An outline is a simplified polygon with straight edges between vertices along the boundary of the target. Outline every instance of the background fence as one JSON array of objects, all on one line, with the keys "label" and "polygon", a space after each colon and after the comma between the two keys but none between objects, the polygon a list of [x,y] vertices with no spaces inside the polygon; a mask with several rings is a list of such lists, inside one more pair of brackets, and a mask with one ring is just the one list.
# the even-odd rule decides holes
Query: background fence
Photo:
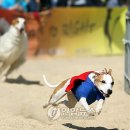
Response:
[{"label": "background fence", "polygon": [[125,90],[129,95],[130,93],[130,13],[129,11],[126,15],[126,35],[124,40],[125,46]]},{"label": "background fence", "polygon": [[[24,13],[13,11],[4,10],[0,10],[0,18],[5,18],[10,24],[13,18],[18,17],[18,16],[25,17],[27,21],[26,27],[29,39],[29,54],[35,54],[39,52],[39,53],[53,55],[75,56],[106,55],[119,55],[123,54],[123,47],[122,40],[124,37],[126,27],[125,26],[125,16],[127,9],[126,7],[109,9],[107,8],[100,8],[95,7],[91,8],[56,8],[51,10],[49,15],[45,15],[44,12],[36,13]],[[96,52],[95,50],[96,47]]]}]

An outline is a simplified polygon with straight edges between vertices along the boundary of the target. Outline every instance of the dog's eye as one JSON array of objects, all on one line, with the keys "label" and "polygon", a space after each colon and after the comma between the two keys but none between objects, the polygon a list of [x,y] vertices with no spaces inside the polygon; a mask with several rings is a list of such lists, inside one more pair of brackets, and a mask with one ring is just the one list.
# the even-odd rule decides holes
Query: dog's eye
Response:
[{"label": "dog's eye", "polygon": [[114,82],[112,82],[111,85],[114,85]]},{"label": "dog's eye", "polygon": [[100,81],[104,84],[106,83],[104,80]]}]

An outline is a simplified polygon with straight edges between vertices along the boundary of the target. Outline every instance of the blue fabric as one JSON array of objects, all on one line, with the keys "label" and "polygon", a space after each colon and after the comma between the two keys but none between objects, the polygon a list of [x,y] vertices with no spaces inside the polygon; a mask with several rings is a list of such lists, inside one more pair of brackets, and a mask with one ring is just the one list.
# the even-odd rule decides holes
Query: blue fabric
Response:
[{"label": "blue fabric", "polygon": [[15,5],[16,4],[15,0],[3,0],[1,4],[2,7],[5,8],[9,8]]},{"label": "blue fabric", "polygon": [[37,2],[35,1],[37,0],[30,0],[28,4],[28,11],[32,12],[35,11],[39,11],[39,6]]},{"label": "blue fabric", "polygon": [[27,2],[24,1],[26,0],[18,0],[20,1],[16,0],[3,0],[1,4],[1,7],[7,9],[12,7],[16,5],[17,4],[18,4],[23,7],[24,11],[28,10],[26,9],[27,7]]},{"label": "blue fabric", "polygon": [[102,94],[93,83],[89,78],[89,76],[86,80],[81,83],[81,85],[80,85],[76,87],[75,87],[71,90],[78,101],[81,99],[79,98],[85,97],[87,102],[89,105],[96,101],[96,100],[100,100],[101,99],[105,100],[105,98]]},{"label": "blue fabric", "polygon": [[27,11],[27,5],[28,3],[24,0],[20,0],[19,3],[19,5],[21,5],[24,11]]}]

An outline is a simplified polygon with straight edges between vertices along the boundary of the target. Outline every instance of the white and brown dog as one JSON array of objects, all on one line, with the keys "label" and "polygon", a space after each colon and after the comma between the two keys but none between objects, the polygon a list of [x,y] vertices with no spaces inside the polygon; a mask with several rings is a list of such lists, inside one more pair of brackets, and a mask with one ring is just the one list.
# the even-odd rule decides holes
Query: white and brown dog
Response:
[{"label": "white and brown dog", "polygon": [[[56,87],[52,95],[51,96],[49,101],[48,104],[44,105],[43,108],[45,108],[49,106],[50,105],[57,105],[59,100],[67,94],[68,98],[68,101],[64,101],[61,103],[63,103],[70,108],[76,107],[75,106],[78,100],[80,102],[83,107],[84,105],[84,107],[90,116],[91,115],[100,114],[101,111],[106,97],[109,97],[112,93],[112,88],[114,84],[114,80],[111,73],[112,73],[112,70],[110,68],[108,72],[106,69],[100,72],[94,71],[92,71],[86,72],[78,76],[75,76],[64,81],[57,85],[50,85],[43,74],[43,78],[46,84],[50,87]],[[90,106],[88,106],[97,100],[98,102],[96,108],[97,109],[90,108]]]},{"label": "white and brown dog", "polygon": [[12,24],[7,32],[0,37],[0,78],[1,76],[2,80],[5,80],[10,73],[15,69],[19,67],[25,60],[26,52],[27,54],[28,42],[27,35],[25,31],[25,19],[23,18],[17,18],[12,21]]}]

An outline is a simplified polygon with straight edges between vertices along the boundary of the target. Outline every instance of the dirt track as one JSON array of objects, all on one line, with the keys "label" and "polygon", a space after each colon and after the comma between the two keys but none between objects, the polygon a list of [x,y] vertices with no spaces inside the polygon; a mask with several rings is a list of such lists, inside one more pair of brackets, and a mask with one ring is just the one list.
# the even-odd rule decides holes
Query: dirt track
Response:
[{"label": "dirt track", "polygon": [[[102,57],[80,58],[65,58],[63,59],[41,58],[29,60],[18,70],[11,75],[10,75],[7,83],[0,83],[0,130],[109,130],[107,129],[116,130],[130,130],[130,97],[124,91],[124,76],[123,78],[124,70],[124,58],[120,56],[116,57]],[[52,91],[51,89],[44,85],[39,85],[38,80],[43,84],[42,78],[42,74],[45,73],[48,79],[51,83],[56,83],[74,75],[79,74],[88,70],[100,70],[106,67],[107,68],[112,68],[113,72],[113,75],[115,79],[115,85],[113,89],[114,90],[112,96],[108,99],[104,105],[103,110],[101,114],[95,118],[91,119],[66,119],[60,118],[55,121],[50,121],[47,116],[47,110],[43,110],[42,106],[47,102]],[[26,80],[19,77],[17,80],[13,80],[21,74]],[[77,106],[81,107],[80,105]]]}]

